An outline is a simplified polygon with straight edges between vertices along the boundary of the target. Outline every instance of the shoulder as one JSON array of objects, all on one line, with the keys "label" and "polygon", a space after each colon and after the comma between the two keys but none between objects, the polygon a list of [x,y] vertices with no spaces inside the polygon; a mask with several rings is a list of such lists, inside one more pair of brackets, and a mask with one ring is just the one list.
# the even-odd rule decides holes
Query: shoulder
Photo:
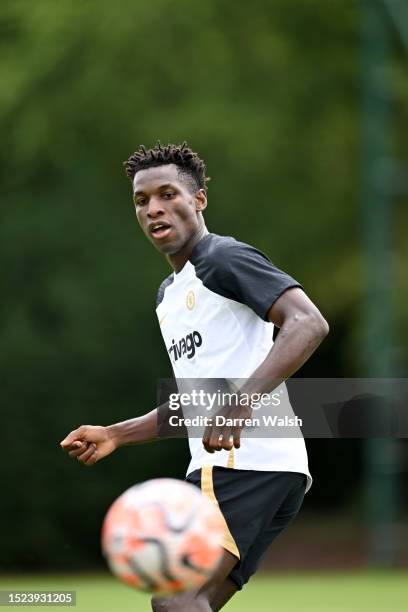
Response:
[{"label": "shoulder", "polygon": [[216,234],[210,233],[203,238],[196,246],[190,259],[191,263],[195,265],[203,258],[208,259],[213,263],[216,263],[220,255],[224,254],[238,242],[235,239],[229,236],[221,236]]},{"label": "shoulder", "polygon": [[190,261],[195,267],[196,274],[207,288],[222,296],[239,302],[248,306],[263,319],[267,321],[267,313],[270,307],[286,289],[300,285],[296,280],[275,266],[265,254],[256,248],[232,238],[209,234],[197,246]]},{"label": "shoulder", "polygon": [[172,284],[174,278],[173,274],[171,274],[167,277],[166,277],[160,285],[157,293],[156,304],[156,309],[162,301],[164,296],[164,293],[167,287]]},{"label": "shoulder", "polygon": [[237,262],[247,259],[255,259],[260,258],[266,261],[270,260],[259,250],[230,236],[222,236],[210,233],[206,236],[196,247],[190,259],[191,263],[203,273],[208,272],[215,274],[225,272],[229,269]]},{"label": "shoulder", "polygon": [[246,266],[257,268],[260,265],[272,265],[269,259],[263,252],[248,244],[241,242],[230,236],[222,236],[215,234],[208,234],[196,247],[190,260],[201,278],[225,276],[226,275],[235,273]]}]

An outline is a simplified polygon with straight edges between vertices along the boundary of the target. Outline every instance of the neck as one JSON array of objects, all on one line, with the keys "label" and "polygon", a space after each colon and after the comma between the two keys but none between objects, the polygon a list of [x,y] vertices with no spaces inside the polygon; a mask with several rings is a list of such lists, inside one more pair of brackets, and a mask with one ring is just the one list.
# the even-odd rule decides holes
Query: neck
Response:
[{"label": "neck", "polygon": [[196,232],[191,236],[187,242],[182,248],[181,250],[174,254],[167,255],[167,259],[169,263],[173,269],[176,273],[180,272],[190,257],[193,250],[197,244],[203,237],[209,233],[204,223],[201,223]]}]

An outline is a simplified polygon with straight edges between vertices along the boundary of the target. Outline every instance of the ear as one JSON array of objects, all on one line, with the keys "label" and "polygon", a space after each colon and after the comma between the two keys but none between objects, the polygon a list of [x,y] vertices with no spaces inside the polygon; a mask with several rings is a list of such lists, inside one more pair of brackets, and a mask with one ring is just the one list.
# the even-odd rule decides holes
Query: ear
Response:
[{"label": "ear", "polygon": [[195,193],[194,196],[195,203],[197,212],[202,212],[207,206],[207,198],[204,189],[201,189]]}]

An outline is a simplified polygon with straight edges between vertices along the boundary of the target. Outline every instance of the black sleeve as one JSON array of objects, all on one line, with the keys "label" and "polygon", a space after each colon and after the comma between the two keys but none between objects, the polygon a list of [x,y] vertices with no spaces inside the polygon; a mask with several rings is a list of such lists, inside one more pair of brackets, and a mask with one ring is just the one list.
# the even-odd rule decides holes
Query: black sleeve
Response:
[{"label": "black sleeve", "polygon": [[214,262],[213,290],[229,298],[249,306],[256,314],[264,320],[268,320],[267,315],[270,308],[274,303],[287,289],[301,286],[297,281],[273,265],[266,255],[260,251],[244,243],[233,241],[221,248]]},{"label": "black sleeve", "polygon": [[164,293],[166,288],[173,283],[173,275],[171,274],[162,282],[158,290],[157,296],[156,299],[156,309],[162,301],[164,297]]}]

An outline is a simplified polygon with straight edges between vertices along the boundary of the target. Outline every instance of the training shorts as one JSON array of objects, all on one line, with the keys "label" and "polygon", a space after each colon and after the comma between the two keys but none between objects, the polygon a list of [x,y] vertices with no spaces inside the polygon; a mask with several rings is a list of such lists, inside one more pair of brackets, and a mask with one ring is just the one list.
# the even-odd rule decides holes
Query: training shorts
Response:
[{"label": "training shorts", "polygon": [[238,561],[229,576],[240,590],[257,569],[266,551],[273,540],[287,527],[297,514],[302,504],[306,486],[306,475],[295,472],[273,472],[249,470],[240,470],[218,466],[205,466],[187,475],[186,480],[202,489],[203,494],[209,497],[222,514],[226,524],[224,548],[236,556]]}]

